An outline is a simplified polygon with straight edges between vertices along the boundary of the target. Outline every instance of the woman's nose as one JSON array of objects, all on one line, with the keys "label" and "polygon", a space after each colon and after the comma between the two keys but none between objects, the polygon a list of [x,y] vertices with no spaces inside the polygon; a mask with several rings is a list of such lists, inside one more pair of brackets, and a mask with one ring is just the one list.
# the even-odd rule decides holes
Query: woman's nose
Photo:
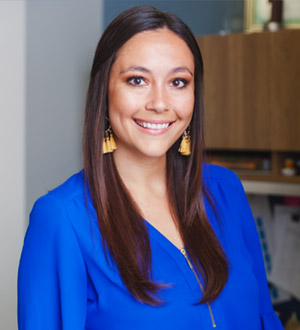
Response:
[{"label": "woman's nose", "polygon": [[164,87],[158,86],[152,86],[149,94],[148,95],[148,99],[146,105],[146,109],[158,112],[162,112],[170,110],[170,106],[169,97],[168,93]]}]

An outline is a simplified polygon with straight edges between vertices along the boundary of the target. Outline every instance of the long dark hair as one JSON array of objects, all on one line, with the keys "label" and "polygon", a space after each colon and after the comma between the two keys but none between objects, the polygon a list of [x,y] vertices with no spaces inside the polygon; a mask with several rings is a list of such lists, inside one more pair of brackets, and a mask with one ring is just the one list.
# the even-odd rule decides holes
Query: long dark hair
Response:
[{"label": "long dark hair", "polygon": [[228,274],[228,263],[224,252],[206,216],[203,200],[204,196],[213,204],[211,199],[202,181],[202,170],[204,143],[203,124],[203,66],[202,57],[196,41],[191,31],[179,18],[172,14],[163,12],[149,6],[138,6],[121,13],[106,29],[97,47],[91,72],[90,82],[87,95],[83,138],[84,170],[86,182],[90,192],[97,215],[105,252],[109,251],[117,265],[122,279],[130,292],[138,300],[155,306],[160,303],[158,293],[161,285],[153,281],[152,275],[151,252],[148,232],[145,223],[142,219],[138,208],[118,173],[113,158],[112,154],[102,154],[102,142],[107,123],[108,109],[108,85],[111,68],[121,47],[136,34],[143,31],[167,28],[185,41],[194,56],[195,68],[195,99],[194,110],[190,126],[192,142],[192,151],[189,157],[178,154],[179,140],[167,151],[167,188],[170,207],[185,246],[196,269],[202,275],[204,282],[204,293],[199,303],[213,301],[218,296],[227,282]]}]

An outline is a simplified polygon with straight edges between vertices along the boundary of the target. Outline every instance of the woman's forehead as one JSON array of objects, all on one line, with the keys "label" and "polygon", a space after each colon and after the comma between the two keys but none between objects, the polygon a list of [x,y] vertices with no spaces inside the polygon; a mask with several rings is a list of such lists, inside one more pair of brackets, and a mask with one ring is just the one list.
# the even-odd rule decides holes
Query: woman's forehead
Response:
[{"label": "woman's forehead", "polygon": [[[116,66],[128,66],[159,65],[159,61],[164,61],[166,65],[188,67],[190,71],[194,71],[194,58],[192,53],[186,42],[173,32],[165,28],[161,29],[140,32],[135,35],[124,44],[119,51],[115,62]],[[124,71],[124,68],[120,69]]]}]

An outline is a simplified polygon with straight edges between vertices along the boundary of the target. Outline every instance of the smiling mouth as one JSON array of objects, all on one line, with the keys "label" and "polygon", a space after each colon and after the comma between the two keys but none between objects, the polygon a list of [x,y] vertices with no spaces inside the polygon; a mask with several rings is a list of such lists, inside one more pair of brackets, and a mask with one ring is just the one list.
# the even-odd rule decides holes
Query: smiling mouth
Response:
[{"label": "smiling mouth", "polygon": [[158,130],[167,128],[174,122],[157,123],[152,123],[148,122],[140,121],[135,120],[136,124],[140,126],[141,127],[151,129],[156,129]]}]

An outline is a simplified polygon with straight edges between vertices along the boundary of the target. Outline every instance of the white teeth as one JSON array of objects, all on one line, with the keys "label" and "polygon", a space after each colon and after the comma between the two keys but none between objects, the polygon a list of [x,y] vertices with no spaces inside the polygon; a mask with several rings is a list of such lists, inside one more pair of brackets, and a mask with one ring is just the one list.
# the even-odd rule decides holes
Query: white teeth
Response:
[{"label": "white teeth", "polygon": [[171,124],[169,123],[157,124],[151,123],[141,122],[137,122],[138,125],[144,127],[144,128],[159,129],[166,128]]}]

